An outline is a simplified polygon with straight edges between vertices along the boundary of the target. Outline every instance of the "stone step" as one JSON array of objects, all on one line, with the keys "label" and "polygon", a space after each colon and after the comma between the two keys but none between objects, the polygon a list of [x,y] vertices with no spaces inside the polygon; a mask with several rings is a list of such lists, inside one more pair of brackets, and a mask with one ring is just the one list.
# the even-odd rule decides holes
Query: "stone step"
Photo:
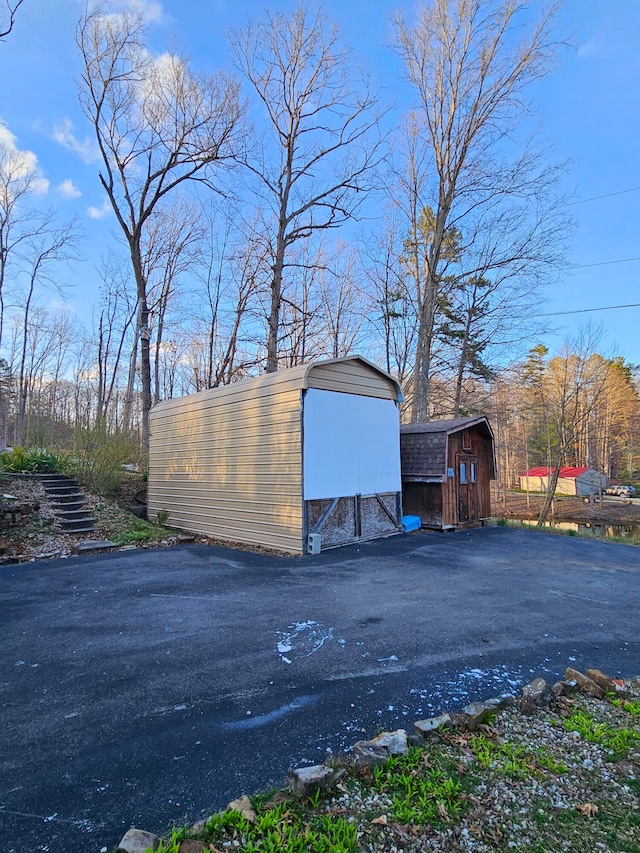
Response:
[{"label": "stone step", "polygon": [[75,493],[52,496],[49,496],[52,504],[55,506],[60,504],[73,503],[85,503],[85,496],[81,493],[77,492]]},{"label": "stone step", "polygon": [[63,495],[73,493],[78,493],[78,488],[77,484],[68,484],[70,485],[65,485],[45,486],[44,489],[47,495],[54,496],[59,495]]},{"label": "stone step", "polygon": [[74,549],[76,553],[88,553],[113,549],[119,547],[116,543],[109,540],[85,540],[77,544]]},{"label": "stone step", "polygon": [[51,502],[52,506],[56,513],[74,511],[86,508],[86,502],[83,500],[73,500],[75,501],[70,501],[58,502],[60,501]]},{"label": "stone step", "polygon": [[72,521],[67,522],[61,521],[59,526],[67,533],[74,534],[78,534],[92,532],[95,528],[95,523],[93,519],[89,520],[77,521],[72,522]]},{"label": "stone step", "polygon": [[74,520],[94,520],[92,513],[88,508],[87,507],[70,510],[64,510],[56,512],[56,516],[59,521]]}]

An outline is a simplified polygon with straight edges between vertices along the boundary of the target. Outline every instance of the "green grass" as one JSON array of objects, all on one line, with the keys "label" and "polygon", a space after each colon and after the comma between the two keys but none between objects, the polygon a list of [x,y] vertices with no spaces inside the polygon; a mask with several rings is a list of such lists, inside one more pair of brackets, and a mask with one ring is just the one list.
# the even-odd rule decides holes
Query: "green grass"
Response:
[{"label": "green grass", "polygon": [[374,769],[374,789],[391,797],[393,818],[402,824],[440,824],[460,817],[467,806],[464,794],[462,777],[456,772],[450,759],[434,750],[426,751],[416,748],[410,748],[408,755],[391,758],[387,763]]},{"label": "green grass", "polygon": [[612,700],[612,704],[615,706],[623,709],[629,713],[635,718],[640,718],[640,701],[632,701],[616,698]]},{"label": "green grass", "polygon": [[536,800],[530,819],[537,825],[537,841],[532,845],[524,845],[517,848],[522,853],[550,853],[557,850],[566,853],[585,853],[592,850],[603,849],[612,853],[638,853],[640,818],[639,814],[612,799],[605,798],[597,800],[598,814],[591,818],[586,818],[576,809],[555,810],[550,808],[546,800]]},{"label": "green grass", "polygon": [[94,511],[101,530],[105,536],[120,545],[159,541],[166,538],[172,531],[165,527],[144,520],[110,502],[100,501],[94,506]]},{"label": "green grass", "polygon": [[[357,849],[357,831],[355,826],[339,816],[327,814],[307,814],[303,801],[292,799],[271,809],[256,807],[256,822],[252,823],[237,811],[221,812],[211,817],[199,837],[205,844],[224,850],[228,843],[237,842],[239,846],[230,848],[240,850],[244,853],[313,853],[354,853]],[[156,853],[178,853],[180,844],[186,837],[184,829],[173,830],[169,840],[161,844]]]},{"label": "green grass", "polygon": [[479,764],[486,769],[492,769],[505,776],[520,779],[524,779],[539,775],[544,775],[545,770],[558,774],[566,771],[567,767],[563,763],[555,761],[549,753],[543,749],[532,751],[507,741],[501,742],[495,742],[483,735],[474,735],[470,741],[470,746]]},{"label": "green grass", "polygon": [[636,730],[623,727],[619,728],[614,727],[604,722],[598,722],[595,718],[585,711],[580,709],[576,709],[562,722],[568,731],[575,731],[587,741],[602,745],[612,753],[616,759],[625,756],[631,748],[640,742],[640,733]]}]

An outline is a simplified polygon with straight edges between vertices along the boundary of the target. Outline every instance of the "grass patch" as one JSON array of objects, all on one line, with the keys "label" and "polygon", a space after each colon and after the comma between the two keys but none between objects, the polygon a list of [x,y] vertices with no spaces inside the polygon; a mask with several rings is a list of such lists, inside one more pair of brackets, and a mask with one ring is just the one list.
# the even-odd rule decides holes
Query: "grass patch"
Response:
[{"label": "grass patch", "polygon": [[[234,811],[221,812],[211,817],[199,837],[211,849],[238,849],[246,853],[323,853],[354,853],[357,849],[357,827],[340,816],[325,814],[313,814],[308,812],[303,801],[292,799],[271,809],[257,807],[255,823],[249,822],[241,813]],[[173,830],[169,840],[161,844],[156,853],[178,853],[180,844],[186,837],[183,830]]]},{"label": "grass patch", "polygon": [[575,709],[563,722],[566,729],[571,732],[575,731],[587,741],[602,745],[612,753],[616,759],[626,756],[629,750],[640,742],[640,733],[634,730],[623,727],[617,728],[605,722],[599,722],[587,712],[581,709]]},{"label": "grass patch", "polygon": [[470,741],[470,746],[479,764],[486,769],[492,769],[508,777],[519,779],[531,778],[536,775],[544,775],[545,769],[555,774],[566,772],[567,767],[564,763],[557,761],[545,750],[541,748],[535,751],[531,751],[522,746],[507,742],[496,742],[483,735],[474,735]]},{"label": "grass patch", "polygon": [[532,815],[532,821],[536,823],[538,836],[534,845],[524,845],[516,848],[524,853],[547,853],[558,850],[568,853],[584,853],[588,851],[601,849],[615,853],[638,853],[639,847],[638,827],[640,826],[640,815],[611,799],[602,799],[598,801],[598,812],[593,818],[586,818],[576,809],[555,810],[550,808],[548,802],[541,800],[537,802]]},{"label": "grass patch", "polygon": [[391,798],[393,818],[402,824],[440,824],[460,817],[466,807],[462,777],[454,770],[451,760],[440,752],[423,750],[415,747],[410,749],[408,755],[391,758],[387,763],[374,769],[374,789],[385,793]]},{"label": "grass patch", "polygon": [[634,701],[616,698],[612,700],[612,704],[616,707],[622,708],[636,718],[640,719],[640,700]]},{"label": "grass patch", "polygon": [[172,531],[165,527],[141,519],[127,511],[110,502],[104,501],[98,501],[93,508],[101,533],[105,536],[120,545],[159,541],[166,538]]}]

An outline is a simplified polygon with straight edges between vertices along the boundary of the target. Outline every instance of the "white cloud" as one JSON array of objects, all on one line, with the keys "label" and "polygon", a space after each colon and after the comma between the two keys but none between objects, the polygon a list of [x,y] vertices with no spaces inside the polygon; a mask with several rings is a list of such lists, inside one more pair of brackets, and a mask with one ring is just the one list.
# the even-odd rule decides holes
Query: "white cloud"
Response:
[{"label": "white cloud", "polygon": [[43,176],[35,153],[29,150],[20,150],[17,145],[17,137],[11,132],[6,124],[0,120],[0,154],[3,158],[5,171],[11,176],[11,181],[23,181],[28,180],[30,191],[43,195],[49,191],[49,180]]},{"label": "white cloud", "polygon": [[601,47],[597,39],[593,38],[583,44],[579,45],[577,52],[579,58],[584,59],[593,57],[598,55],[602,52]]},{"label": "white cloud", "polygon": [[82,196],[82,192],[77,188],[71,179],[65,179],[57,188],[58,193],[65,199],[76,199]]},{"label": "white cloud", "polygon": [[89,206],[87,212],[90,218],[95,219],[101,219],[109,215],[114,211],[107,197],[105,197],[101,207]]},{"label": "white cloud", "polygon": [[148,23],[162,23],[165,18],[165,13],[162,4],[159,0],[113,0],[111,5],[115,8],[125,11],[130,11],[140,16]]},{"label": "white cloud", "polygon": [[73,123],[70,119],[65,119],[54,126],[52,134],[53,139],[61,145],[79,156],[87,164],[94,162],[100,158],[100,153],[96,143],[91,137],[87,137],[82,141],[76,138],[73,132]]}]

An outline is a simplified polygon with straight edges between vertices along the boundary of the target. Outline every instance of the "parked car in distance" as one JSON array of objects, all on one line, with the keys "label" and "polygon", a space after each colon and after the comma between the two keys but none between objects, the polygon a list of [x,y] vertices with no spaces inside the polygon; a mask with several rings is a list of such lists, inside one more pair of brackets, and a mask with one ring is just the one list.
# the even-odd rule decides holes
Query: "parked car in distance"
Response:
[{"label": "parked car in distance", "polygon": [[636,495],[636,490],[633,486],[627,485],[615,485],[605,488],[605,494],[610,495],[622,497],[630,497]]}]

